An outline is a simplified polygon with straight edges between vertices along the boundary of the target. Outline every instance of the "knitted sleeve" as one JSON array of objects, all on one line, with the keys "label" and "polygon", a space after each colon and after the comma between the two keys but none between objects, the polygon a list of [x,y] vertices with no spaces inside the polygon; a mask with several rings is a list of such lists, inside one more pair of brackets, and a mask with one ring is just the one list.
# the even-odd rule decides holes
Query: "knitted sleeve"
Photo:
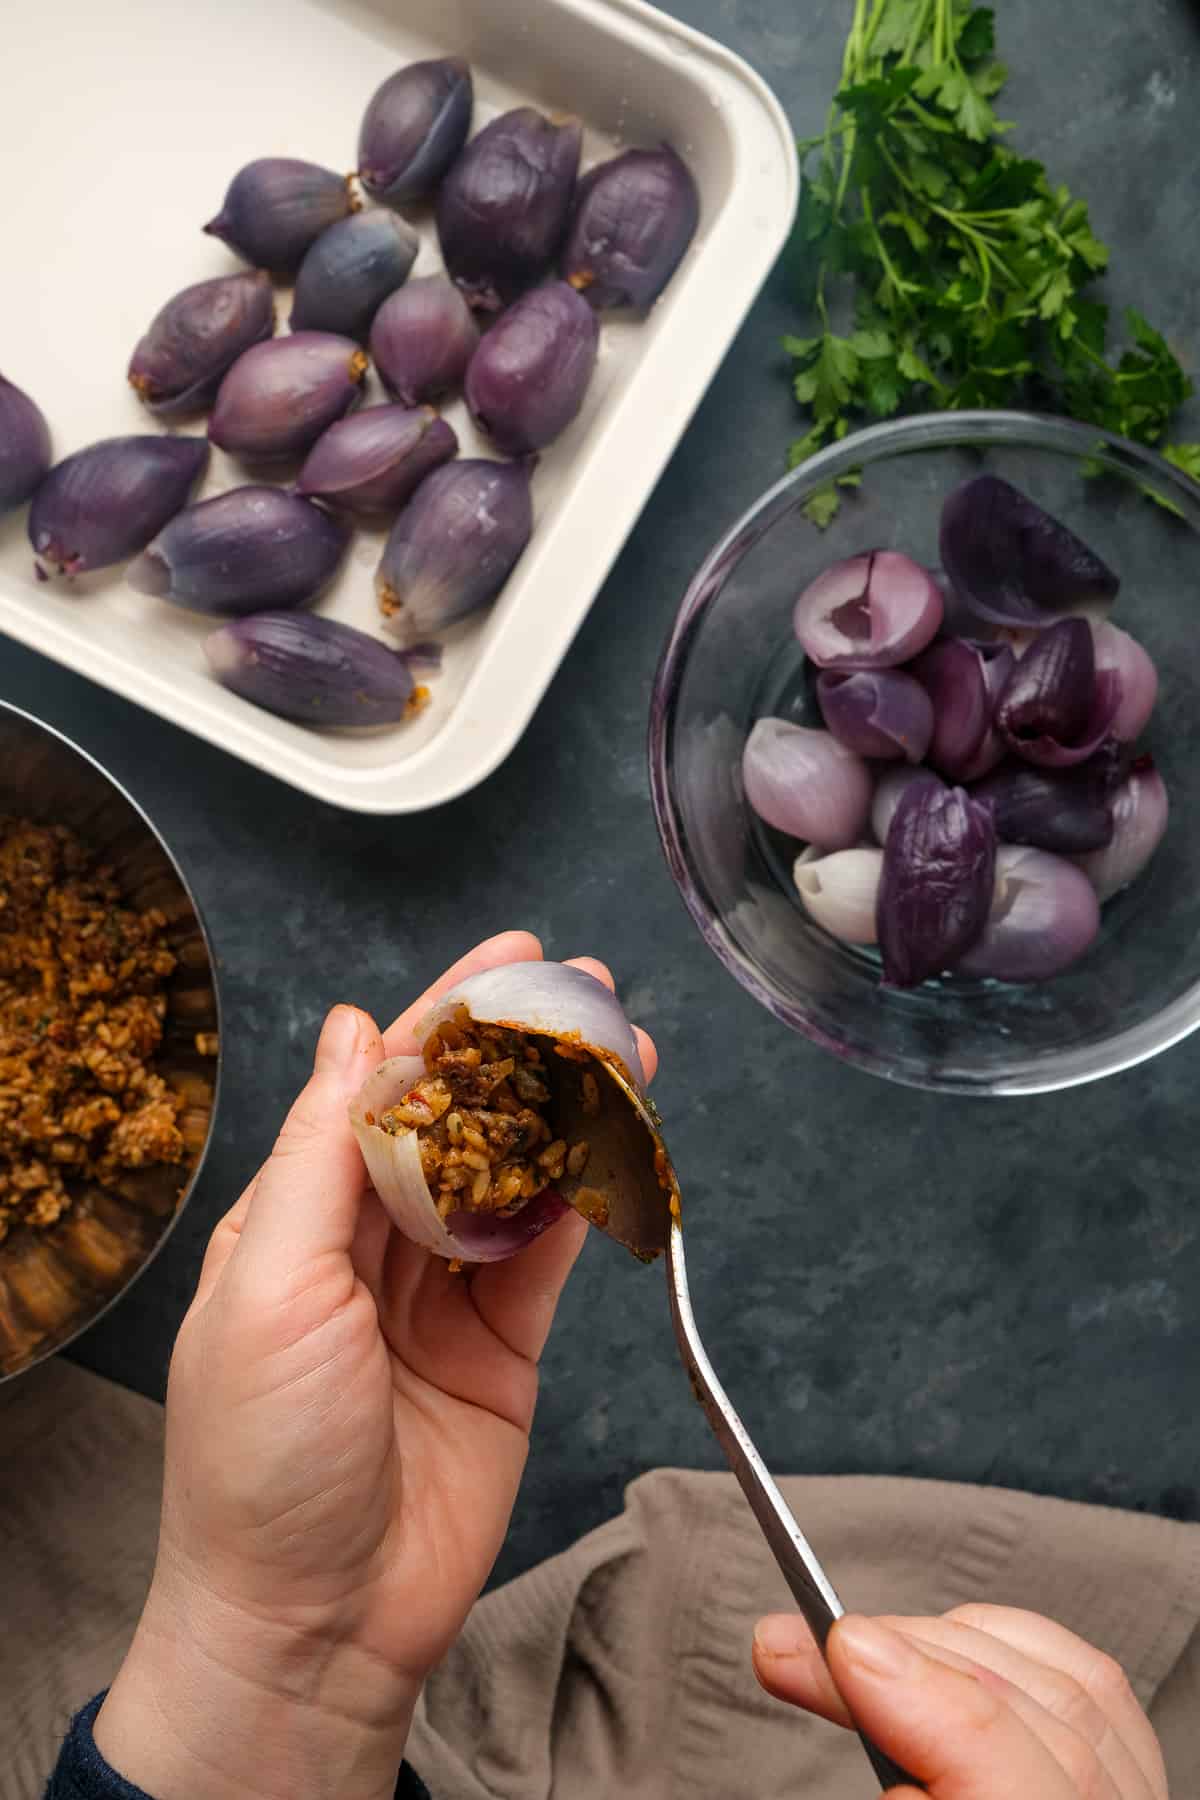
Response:
[{"label": "knitted sleeve", "polygon": [[[113,1770],[97,1749],[93,1739],[92,1725],[105,1695],[100,1694],[79,1712],[73,1720],[46,1790],[45,1800],[152,1800],[145,1793]],[[431,1800],[427,1789],[406,1763],[401,1769],[396,1790],[396,1800]]]}]

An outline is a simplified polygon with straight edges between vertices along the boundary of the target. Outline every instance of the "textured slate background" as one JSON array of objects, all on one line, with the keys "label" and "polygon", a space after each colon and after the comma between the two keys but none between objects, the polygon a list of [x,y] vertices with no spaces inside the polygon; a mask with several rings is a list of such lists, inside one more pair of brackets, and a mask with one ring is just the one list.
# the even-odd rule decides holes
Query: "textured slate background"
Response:
[{"label": "textured slate background", "polygon": [[[794,419],[776,342],[798,320],[778,273],[757,304],[522,745],[484,788],[434,814],[387,823],[319,806],[11,644],[0,645],[0,690],[77,736],[135,790],[186,863],[220,947],[227,1018],[227,1082],[216,1148],[187,1215],[147,1279],[73,1352],[79,1360],[149,1394],[161,1394],[173,1334],[191,1291],[207,1232],[263,1153],[305,1071],[318,1022],[333,999],[354,999],[387,1016],[470,942],[509,923],[539,931],[551,956],[593,951],[612,961],[631,1012],[656,1032],[664,1063],[658,1093],[688,1200],[696,1307],[714,1358],[769,1462],[782,1471],[881,1471],[994,1483],[1200,1518],[1200,1461],[1195,1423],[1200,1345],[1200,1219],[1194,1176],[1200,1037],[1145,1068],[1076,1093],[1008,1104],[920,1097],[847,1070],[781,1030],[724,975],[693,933],[661,861],[644,782],[643,731],[650,680],[665,629],[694,565],[712,539],[778,472]],[[1200,14],[1185,0],[1144,0],[1134,9],[1074,0],[1009,0],[999,8],[1002,48],[1016,70],[1003,112],[1022,121],[1016,140],[1091,199],[1097,230],[1117,251],[1113,298],[1139,300],[1194,363],[1200,353],[1195,115],[1200,105]],[[534,1453],[500,1573],[512,1574],[618,1509],[624,1483],[652,1465],[718,1466],[719,1457],[677,1365],[661,1278],[594,1236],[571,1287],[548,1355]],[[773,81],[799,132],[820,121],[837,69],[850,6],[827,0],[676,0],[668,9],[728,42]],[[731,1072],[747,1098],[729,1111]]]}]

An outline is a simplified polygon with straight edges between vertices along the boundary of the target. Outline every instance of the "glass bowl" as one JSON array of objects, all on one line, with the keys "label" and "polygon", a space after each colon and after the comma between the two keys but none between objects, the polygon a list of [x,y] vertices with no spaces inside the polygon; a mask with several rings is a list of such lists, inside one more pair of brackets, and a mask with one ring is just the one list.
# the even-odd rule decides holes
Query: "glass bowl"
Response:
[{"label": "glass bowl", "polygon": [[[1179,1041],[1200,1023],[1200,711],[1200,486],[1153,452],[1072,421],[1018,413],[968,412],[912,417],[867,429],[816,455],[772,487],[712,549],[684,597],[656,674],[649,732],[650,781],[658,828],[673,877],[705,941],[738,981],[782,1022],[850,1063],[892,1080],[927,1089],[976,1094],[1027,1094],[1071,1086],[1130,1067]],[[1129,889],[1104,906],[1100,937],[1078,963],[1048,983],[1018,986],[952,977],[907,992],[881,989],[876,954],[837,943],[808,918],[792,888],[791,867],[799,846],[756,819],[742,793],[740,759],[750,727],[765,714],[817,725],[805,661],[791,630],[795,597],[828,564],[868,549],[893,547],[935,567],[941,501],[959,481],[985,470],[1003,476],[1068,525],[1122,577],[1113,617],[1145,644],[1160,670],[1160,702],[1144,736],[1169,789],[1172,822],[1149,867]],[[801,509],[837,478],[858,474],[831,525],[820,531]]]},{"label": "glass bowl", "polygon": [[[8,703],[0,702],[0,813],[69,827],[112,868],[125,902],[139,910],[159,908],[166,917],[165,937],[178,962],[168,985],[163,1041],[154,1064],[184,1102],[179,1121],[186,1153],[182,1164],[131,1170],[117,1191],[93,1189],[79,1194],[71,1211],[49,1229],[13,1228],[0,1243],[0,1385],[63,1348],[115,1304],[160,1251],[195,1186],[211,1139],[219,1086],[219,1009],[213,953],[195,900],[168,847],[137,803],[100,764],[59,732]],[[218,1055],[203,1054],[197,1040],[216,1035]]]}]

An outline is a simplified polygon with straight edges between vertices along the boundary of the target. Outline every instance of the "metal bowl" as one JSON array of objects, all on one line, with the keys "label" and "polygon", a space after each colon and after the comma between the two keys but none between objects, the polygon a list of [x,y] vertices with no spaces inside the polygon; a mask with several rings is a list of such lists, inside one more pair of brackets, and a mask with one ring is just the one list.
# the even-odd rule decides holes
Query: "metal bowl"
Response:
[{"label": "metal bowl", "polygon": [[10,705],[0,701],[0,812],[71,828],[112,867],[127,902],[136,909],[159,908],[168,920],[166,937],[178,964],[167,990],[168,1010],[163,1042],[155,1067],[186,1100],[179,1120],[186,1147],[186,1163],[131,1172],[118,1193],[91,1189],[60,1223],[49,1229],[14,1228],[0,1244],[0,1383],[23,1372],[72,1341],[113,1305],[150,1263],[168,1237],[195,1184],[211,1138],[219,1081],[219,1059],[197,1052],[197,1034],[219,1033],[219,1008],[211,946],[193,896],[171,852],[141,808],[92,757],[57,731]]}]

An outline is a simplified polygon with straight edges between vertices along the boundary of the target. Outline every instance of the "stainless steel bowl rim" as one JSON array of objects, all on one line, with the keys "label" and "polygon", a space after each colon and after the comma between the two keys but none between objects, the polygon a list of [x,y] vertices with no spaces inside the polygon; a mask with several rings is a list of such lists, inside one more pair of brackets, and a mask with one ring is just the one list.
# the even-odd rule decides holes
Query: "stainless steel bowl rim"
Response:
[{"label": "stainless steel bowl rim", "polygon": [[213,1101],[205,1141],[174,1212],[142,1262],[112,1294],[89,1317],[20,1368],[0,1373],[0,1385],[18,1378],[69,1347],[107,1315],[127,1295],[153,1263],[173,1233],[205,1167],[212,1144],[220,1101],[223,1068],[223,1018],[218,967],[210,932],[192,886],[171,847],[142,806],[119,779],[79,743],[45,721],[13,703],[0,699],[0,711],[20,719],[56,740],[88,764],[114,789],[144,824],[166,857],[193,911],[207,955],[212,984],[218,1040],[213,1079]]}]

